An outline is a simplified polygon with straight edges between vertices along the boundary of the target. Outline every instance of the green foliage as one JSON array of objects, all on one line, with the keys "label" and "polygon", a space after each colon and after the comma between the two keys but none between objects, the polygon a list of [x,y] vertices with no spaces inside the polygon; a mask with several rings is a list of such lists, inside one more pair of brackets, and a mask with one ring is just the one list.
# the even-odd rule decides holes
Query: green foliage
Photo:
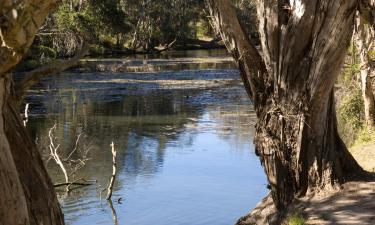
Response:
[{"label": "green foliage", "polygon": [[103,55],[105,52],[105,48],[103,46],[97,45],[93,44],[95,45],[90,45],[89,50],[90,55],[95,56]]},{"label": "green foliage", "polygon": [[375,61],[375,50],[372,50],[368,52],[369,59],[372,61]]},{"label": "green foliage", "polygon": [[[46,25],[40,31],[44,35],[39,35],[34,44],[37,45],[44,45],[54,49],[58,55],[63,57],[72,56],[79,49],[83,37],[92,44],[99,45],[109,49],[122,49],[126,47],[135,50],[152,51],[158,46],[164,46],[171,43],[176,40],[179,46],[183,46],[192,39],[201,38],[213,37],[214,33],[210,25],[206,12],[202,10],[205,6],[204,0],[87,0],[85,1],[74,0],[70,1],[62,1],[59,5],[55,12],[48,17]],[[91,52],[100,53],[102,49],[94,47]],[[257,24],[252,20],[247,20],[246,25],[252,25]],[[241,4],[246,8],[246,3],[252,0],[246,0],[246,2]],[[251,11],[249,15],[255,13],[255,11]]]},{"label": "green foliage", "polygon": [[[366,125],[364,107],[364,102],[359,80],[361,68],[360,63],[360,59],[356,45],[351,45],[349,49],[349,54],[341,76],[339,80],[339,86],[341,87],[337,93],[338,101],[337,113],[339,133],[347,146],[358,146],[366,144],[370,142],[375,142],[375,138],[374,131],[370,132],[370,130]],[[375,53],[370,50],[368,53],[370,59]]]},{"label": "green foliage", "polygon": [[349,95],[345,96],[340,105],[338,109],[338,113],[341,120],[353,127],[356,130],[360,130],[363,126],[364,104],[361,92],[362,91],[358,88],[359,89],[354,89]]},{"label": "green foliage", "polygon": [[347,59],[347,63],[344,66],[344,68],[339,80],[343,85],[348,86],[355,84],[356,82],[357,77],[358,77],[361,70],[360,60],[359,56],[358,51],[355,45],[352,44],[349,48],[348,52],[349,54]]},{"label": "green foliage", "polygon": [[55,59],[57,56],[57,54],[55,50],[49,47],[41,45],[37,45],[39,46],[32,46],[29,51],[28,55],[32,58],[37,60],[41,58],[42,57],[50,58],[51,59]]},{"label": "green foliage", "polygon": [[288,214],[287,220],[287,224],[290,225],[305,225],[306,222],[302,215],[299,213],[293,213],[289,215]]},{"label": "green foliage", "polygon": [[116,0],[88,0],[89,4],[86,11],[86,14],[89,14],[91,19],[91,24],[99,27],[99,30],[101,34],[109,35],[113,35],[121,33],[126,33],[130,30],[130,26],[127,17],[126,13],[121,9],[120,1]]},{"label": "green foliage", "polygon": [[253,0],[234,0],[234,3],[237,9],[238,15],[243,27],[250,38],[257,43],[259,42],[259,35],[257,29],[257,22],[255,1]]},{"label": "green foliage", "polygon": [[352,147],[359,147],[365,145],[369,143],[374,143],[375,141],[375,132],[374,130],[370,130],[368,127],[364,126],[361,130],[359,130],[357,137]]}]

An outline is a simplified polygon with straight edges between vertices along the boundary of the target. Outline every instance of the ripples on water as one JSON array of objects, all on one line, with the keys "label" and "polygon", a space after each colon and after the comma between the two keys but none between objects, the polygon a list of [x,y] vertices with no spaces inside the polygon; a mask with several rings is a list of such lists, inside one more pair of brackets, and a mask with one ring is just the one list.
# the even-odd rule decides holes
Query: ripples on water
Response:
[{"label": "ripples on water", "polygon": [[[89,156],[91,160],[76,176],[88,179],[97,179],[100,186],[105,187],[112,170],[111,155],[109,145],[114,140],[118,154],[118,176],[113,196],[118,224],[135,225],[225,225],[232,224],[249,210],[266,194],[266,180],[252,144],[253,128],[255,117],[245,92],[239,80],[238,71],[226,64],[222,69],[219,62],[214,68],[202,69],[202,65],[190,66],[188,71],[179,69],[159,72],[83,73],[66,73],[54,78],[45,78],[36,91],[31,91],[27,101],[31,103],[31,118],[28,126],[42,149],[46,144],[46,138],[49,128],[57,123],[57,142],[61,144],[61,155],[68,154],[74,146],[78,133],[83,132],[79,148],[90,148]],[[78,189],[67,195],[58,191],[67,224],[78,225],[113,224],[112,212],[105,201],[101,201],[96,185]],[[191,52],[177,57],[201,58],[205,57],[209,59],[224,57],[223,52],[216,52],[212,55],[205,52]],[[48,169],[54,182],[64,181],[61,173],[53,163],[49,161]],[[182,82],[185,80],[197,80],[202,82]],[[187,63],[183,58],[179,58],[180,63]],[[116,201],[123,198],[121,204]]]}]

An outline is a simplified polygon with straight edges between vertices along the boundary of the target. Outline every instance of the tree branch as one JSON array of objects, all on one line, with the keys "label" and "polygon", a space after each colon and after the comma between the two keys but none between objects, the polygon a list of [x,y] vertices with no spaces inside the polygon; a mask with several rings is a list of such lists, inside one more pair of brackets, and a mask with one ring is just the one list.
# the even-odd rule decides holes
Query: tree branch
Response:
[{"label": "tree branch", "polygon": [[265,84],[267,77],[267,72],[265,64],[260,54],[242,27],[237,15],[236,11],[230,0],[206,0],[213,27],[221,36],[228,50],[235,59],[238,64],[246,90],[255,105],[263,99],[262,94],[265,90]]},{"label": "tree branch", "polygon": [[87,41],[82,41],[81,48],[76,54],[75,56],[69,59],[65,60],[57,60],[51,63],[47,64],[43,66],[26,73],[24,78],[16,88],[16,92],[15,101],[19,104],[22,102],[24,97],[29,89],[34,85],[39,82],[40,79],[46,76],[50,75],[57,74],[77,64],[81,58],[85,56],[88,52],[89,47]]}]

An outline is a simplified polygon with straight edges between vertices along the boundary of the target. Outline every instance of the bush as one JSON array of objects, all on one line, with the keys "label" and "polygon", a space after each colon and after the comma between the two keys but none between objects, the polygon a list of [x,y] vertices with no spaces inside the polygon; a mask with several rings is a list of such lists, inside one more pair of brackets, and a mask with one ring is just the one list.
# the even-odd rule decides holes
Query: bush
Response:
[{"label": "bush", "polygon": [[364,104],[360,88],[356,85],[352,85],[350,89],[342,91],[341,96],[342,100],[339,102],[337,111],[338,123],[338,128],[340,135],[347,146],[351,146],[355,143],[359,136],[360,132],[364,127],[365,122],[364,119]]},{"label": "bush", "polygon": [[364,114],[364,104],[361,91],[360,89],[354,89],[351,94],[350,92],[347,96],[345,96],[341,103],[338,110],[339,116],[343,122],[347,123],[352,126],[355,130],[360,130],[363,126],[364,120],[363,122]]},{"label": "bush", "polygon": [[33,59],[39,60],[42,56],[46,58],[53,59],[55,59],[57,56],[57,54],[55,50],[49,47],[42,45],[33,45],[30,49],[28,55]]},{"label": "bush", "polygon": [[353,147],[357,147],[371,143],[375,142],[375,131],[371,131],[368,127],[365,126],[359,131],[356,139],[353,145]]},{"label": "bush", "polygon": [[91,56],[95,56],[102,55],[105,53],[105,48],[103,46],[97,45],[90,45],[89,49],[89,53]]},{"label": "bush", "polygon": [[290,225],[305,225],[305,220],[301,214],[297,213],[292,213],[294,214],[290,214],[287,218],[287,224]]}]

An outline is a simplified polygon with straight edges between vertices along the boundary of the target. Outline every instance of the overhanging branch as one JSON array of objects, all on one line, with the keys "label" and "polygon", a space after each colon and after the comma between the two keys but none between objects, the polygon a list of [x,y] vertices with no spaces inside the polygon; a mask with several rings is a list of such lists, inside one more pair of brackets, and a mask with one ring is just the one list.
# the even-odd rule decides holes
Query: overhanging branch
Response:
[{"label": "overhanging branch", "polygon": [[250,97],[255,105],[261,100],[261,93],[265,91],[265,81],[267,76],[267,72],[265,64],[260,54],[242,27],[239,20],[235,9],[230,0],[206,0],[211,21],[213,27],[221,36],[228,50],[235,59],[238,64],[245,87]]},{"label": "overhanging branch", "polygon": [[65,60],[57,60],[51,63],[47,64],[43,66],[26,73],[23,80],[17,85],[16,90],[15,101],[19,104],[21,103],[28,90],[34,85],[39,82],[40,79],[46,76],[50,75],[57,74],[77,64],[81,58],[85,56],[88,52],[89,47],[87,41],[82,41],[81,47],[79,51],[75,55],[75,56],[69,59]]}]

